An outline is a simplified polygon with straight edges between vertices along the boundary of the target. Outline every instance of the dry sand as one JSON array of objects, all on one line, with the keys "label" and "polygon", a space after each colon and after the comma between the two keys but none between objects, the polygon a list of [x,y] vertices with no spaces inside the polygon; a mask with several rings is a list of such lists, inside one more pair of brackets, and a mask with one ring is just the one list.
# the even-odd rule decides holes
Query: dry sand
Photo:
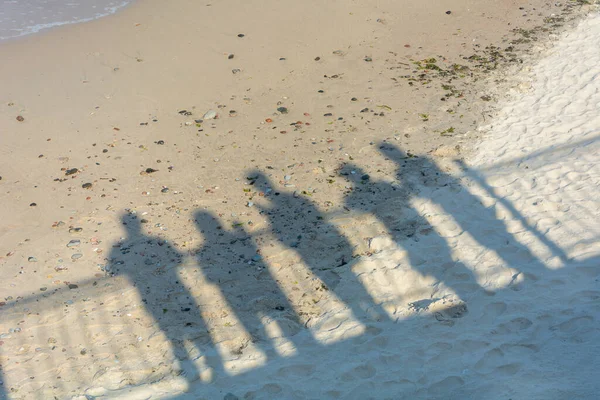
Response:
[{"label": "dry sand", "polygon": [[[0,44],[1,189],[0,232],[1,301],[0,358],[4,395],[14,399],[88,396],[106,398],[593,398],[598,312],[597,168],[598,96],[598,19],[587,21],[552,47],[566,21],[592,9],[570,1],[567,6],[536,1],[351,2],[161,2],[138,2],[115,16]],[[492,118],[508,87],[513,89],[499,116]],[[541,55],[547,57],[534,69],[522,67]],[[219,117],[198,122],[209,109]]]}]

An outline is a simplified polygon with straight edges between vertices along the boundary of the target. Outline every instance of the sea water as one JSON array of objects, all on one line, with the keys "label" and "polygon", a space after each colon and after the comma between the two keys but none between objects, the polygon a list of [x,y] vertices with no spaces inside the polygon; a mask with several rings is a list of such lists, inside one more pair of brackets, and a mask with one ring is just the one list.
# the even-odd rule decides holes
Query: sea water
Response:
[{"label": "sea water", "polygon": [[0,40],[5,40],[39,32],[54,27],[62,25],[85,22],[109,15],[128,5],[133,0],[0,0]]}]

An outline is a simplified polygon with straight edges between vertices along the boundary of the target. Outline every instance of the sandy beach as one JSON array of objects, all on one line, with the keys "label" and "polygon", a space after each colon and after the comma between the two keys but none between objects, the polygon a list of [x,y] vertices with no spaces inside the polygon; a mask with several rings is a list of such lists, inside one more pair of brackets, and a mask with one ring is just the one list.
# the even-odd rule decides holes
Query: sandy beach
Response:
[{"label": "sandy beach", "polygon": [[600,325],[599,114],[600,19],[597,6],[580,1],[562,3],[508,0],[413,2],[405,1],[211,2],[146,0],[135,2],[114,15],[0,42],[0,302],[0,399],[123,399],[591,399],[596,397]]}]

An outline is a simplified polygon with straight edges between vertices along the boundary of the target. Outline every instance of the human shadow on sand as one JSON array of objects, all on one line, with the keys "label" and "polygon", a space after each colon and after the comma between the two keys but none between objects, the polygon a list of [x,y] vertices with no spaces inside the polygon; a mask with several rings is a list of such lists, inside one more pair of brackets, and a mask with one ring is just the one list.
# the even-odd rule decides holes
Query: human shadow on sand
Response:
[{"label": "human shadow on sand", "polygon": [[[443,283],[454,291],[465,302],[477,292],[482,291],[486,294],[492,294],[478,284],[473,271],[454,257],[447,242],[421,212],[411,207],[411,201],[417,197],[429,200],[433,204],[438,206],[454,220],[464,232],[468,232],[484,249],[494,251],[505,264],[520,271],[512,277],[514,282],[521,273],[533,280],[547,269],[529,249],[514,238],[502,220],[498,219],[494,207],[486,207],[481,201],[462,186],[458,179],[443,171],[429,158],[409,155],[397,146],[384,142],[379,145],[380,152],[388,159],[396,163],[396,181],[392,183],[385,181],[373,181],[360,167],[350,164],[344,166],[340,173],[356,184],[346,198],[346,206],[350,209],[374,214],[386,227],[388,231],[407,251],[411,266],[425,275],[433,276],[439,283]],[[432,259],[432,253],[437,262],[423,264],[423,258]],[[527,264],[527,270],[520,269]],[[422,254],[425,250],[431,254]]]},{"label": "human shadow on sand", "polygon": [[264,196],[269,202],[267,206],[257,205],[261,212],[266,217],[272,234],[283,245],[298,254],[306,267],[312,273],[351,310],[355,317],[359,319],[382,320],[387,318],[387,313],[377,304],[357,277],[344,282],[343,289],[339,286],[341,273],[350,268],[353,257],[352,247],[349,241],[339,229],[329,221],[313,202],[304,196],[298,196],[285,190],[278,190],[266,175],[258,171],[254,171],[249,174],[256,186],[263,190]]},{"label": "human shadow on sand", "polygon": [[181,282],[178,272],[184,256],[162,238],[147,235],[142,231],[143,221],[133,214],[124,214],[121,219],[126,232],[126,239],[116,244],[109,256],[110,264],[108,268],[111,274],[124,276],[138,292],[146,309],[170,343],[175,357],[179,363],[180,373],[191,383],[199,378],[200,373],[185,347],[185,342],[191,342],[205,359],[205,363],[216,372],[222,369],[222,363],[214,351],[205,321],[202,316],[200,307],[185,285]]},{"label": "human shadow on sand", "polygon": [[255,346],[261,348],[268,358],[273,358],[272,333],[267,332],[265,324],[275,321],[286,339],[293,343],[296,335],[303,327],[290,302],[282,290],[280,284],[271,273],[268,266],[262,261],[262,257],[249,233],[239,224],[231,231],[224,228],[217,217],[210,211],[199,211],[194,214],[194,220],[203,240],[202,246],[194,251],[199,268],[207,281],[218,287],[228,306],[251,339]]}]

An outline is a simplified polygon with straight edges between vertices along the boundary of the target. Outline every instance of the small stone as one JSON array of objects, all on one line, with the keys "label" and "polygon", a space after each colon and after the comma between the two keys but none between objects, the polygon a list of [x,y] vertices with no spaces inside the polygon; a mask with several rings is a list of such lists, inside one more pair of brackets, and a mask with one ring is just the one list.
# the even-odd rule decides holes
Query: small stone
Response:
[{"label": "small stone", "polygon": [[228,59],[233,59],[234,58],[234,54],[229,54],[228,57]]},{"label": "small stone", "polygon": [[84,183],[82,186],[83,189],[91,189],[92,187],[92,183],[86,182],[88,183]]},{"label": "small stone", "polygon": [[79,253],[75,253],[77,254],[73,254],[71,257],[72,260],[76,260],[79,259],[83,257],[83,254]]},{"label": "small stone", "polygon": [[155,143],[158,145],[163,145],[165,144],[164,140],[160,140]]},{"label": "small stone", "polygon": [[351,101],[355,101],[359,100],[355,97],[351,98]]},{"label": "small stone", "polygon": [[450,10],[445,12],[447,13],[445,14],[450,15],[452,12]]},{"label": "small stone", "polygon": [[69,229],[69,233],[78,233],[82,231],[83,229],[84,228],[76,227],[75,228],[71,228]]},{"label": "small stone", "polygon": [[284,175],[284,180],[287,181],[291,180],[292,177],[290,175],[286,175],[285,177]]},{"label": "small stone", "polygon": [[50,344],[55,344],[57,343],[57,339],[53,337],[49,337],[51,338],[48,338],[47,343]]},{"label": "small stone", "polygon": [[30,203],[30,207],[34,207],[38,205],[34,202],[32,203]]},{"label": "small stone", "polygon": [[74,284],[70,284],[69,282],[68,287],[70,289],[77,289],[78,287],[78,285]]},{"label": "small stone", "polygon": [[65,173],[66,176],[72,175],[80,171],[76,168],[70,168],[72,169],[67,169]]},{"label": "small stone", "polygon": [[247,203],[247,207],[251,208],[252,206],[253,208],[254,203],[250,201]]},{"label": "small stone", "polygon": [[278,106],[277,111],[283,114],[287,114],[288,113],[288,109],[285,107],[279,107]]},{"label": "small stone", "polygon": [[322,58],[318,57],[317,57],[313,60],[318,61]]},{"label": "small stone", "polygon": [[370,57],[366,57],[365,56],[364,61],[368,62],[372,62],[372,58]]},{"label": "small stone", "polygon": [[20,115],[16,117],[17,121],[22,122],[24,121],[24,117]]},{"label": "small stone", "polygon": [[232,73],[235,74],[239,73],[242,71],[238,68],[234,68],[236,69],[232,69]]},{"label": "small stone", "polygon": [[146,174],[150,174],[158,171],[158,170],[151,168],[147,168],[145,171]]},{"label": "small stone", "polygon": [[76,239],[74,239],[70,241],[67,245],[67,247],[75,247],[80,245],[80,240]]},{"label": "small stone", "polygon": [[42,292],[47,290],[47,287],[42,287],[38,290],[42,291]]},{"label": "small stone", "polygon": [[370,179],[370,176],[367,174],[365,174],[361,176],[361,180],[364,180],[365,181]]},{"label": "small stone", "polygon": [[246,37],[244,36],[246,35],[241,33],[237,35],[240,39],[241,38]]},{"label": "small stone", "polygon": [[32,256],[30,257],[28,257],[28,262],[32,262],[33,263],[38,262],[37,258]]},{"label": "small stone", "polygon": [[216,111],[212,110],[209,110],[203,115],[202,120],[207,120],[216,119],[218,115]]}]

